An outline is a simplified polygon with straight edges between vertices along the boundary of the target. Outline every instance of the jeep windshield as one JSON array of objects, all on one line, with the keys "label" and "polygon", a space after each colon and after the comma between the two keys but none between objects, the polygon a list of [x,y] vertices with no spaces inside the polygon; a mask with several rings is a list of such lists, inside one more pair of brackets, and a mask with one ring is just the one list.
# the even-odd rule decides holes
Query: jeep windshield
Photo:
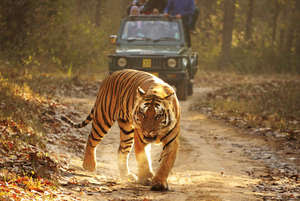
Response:
[{"label": "jeep windshield", "polygon": [[158,43],[161,41],[179,41],[181,40],[180,25],[178,21],[158,20],[154,20],[148,19],[150,20],[141,19],[143,20],[130,20],[125,22],[121,34],[121,40],[124,40],[129,42],[138,41],[145,41],[149,42]]}]

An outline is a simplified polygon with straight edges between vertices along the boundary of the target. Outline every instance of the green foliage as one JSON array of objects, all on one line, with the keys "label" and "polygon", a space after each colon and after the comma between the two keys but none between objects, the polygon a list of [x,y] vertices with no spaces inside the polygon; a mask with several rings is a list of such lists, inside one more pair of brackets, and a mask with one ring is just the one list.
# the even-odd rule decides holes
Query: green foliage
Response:
[{"label": "green foliage", "polygon": [[[104,67],[106,63],[106,56],[108,49],[108,34],[112,33],[116,33],[116,28],[120,19],[120,15],[115,15],[117,18],[102,16],[100,22],[104,22],[99,26],[95,26],[95,8],[96,0],[92,0],[80,5],[77,0],[64,1],[62,0],[45,0],[41,1],[31,0],[4,0],[0,2],[0,58],[10,61],[10,63],[27,65],[54,64],[60,66],[66,71],[72,67],[74,71],[79,67],[83,68],[87,66],[100,66]],[[118,11],[113,3],[114,8],[112,14]],[[103,6],[109,7],[106,2]],[[110,25],[115,23],[115,27]],[[101,10],[102,15],[104,10]]]},{"label": "green foliage", "polygon": [[300,73],[299,44],[300,39],[299,30],[299,12],[296,11],[300,4],[296,0],[284,1],[273,1],[263,0],[254,2],[254,10],[251,29],[251,39],[246,39],[246,31],[247,15],[249,7],[249,1],[236,1],[236,10],[235,14],[232,46],[230,54],[230,63],[226,66],[218,66],[218,62],[220,58],[221,51],[224,8],[224,0],[217,1],[198,1],[198,6],[200,10],[200,14],[198,22],[198,27],[201,31],[197,35],[193,36],[193,46],[199,53],[199,60],[201,67],[205,69],[226,70],[234,71],[242,73],[268,73],[272,72],[279,73]]},{"label": "green foliage", "polygon": [[55,23],[56,17],[58,12],[56,8],[60,5],[62,1],[58,0],[53,1],[47,0],[42,2],[33,0],[26,0],[22,1],[14,0],[3,0],[0,4],[0,9],[2,14],[0,18],[1,29],[0,30],[0,40],[2,45],[1,48],[2,51],[11,50],[7,52],[7,56],[11,57],[15,57],[17,56],[21,57],[30,55],[32,52],[32,48],[39,42],[34,40],[35,39],[42,40],[47,32],[48,27]]},{"label": "green foliage", "polygon": [[100,31],[88,21],[86,23],[82,22],[75,24],[65,24],[61,27],[56,30],[52,30],[53,32],[48,39],[49,39],[49,42],[44,48],[50,47],[50,51],[45,53],[51,58],[53,62],[63,66],[66,70],[72,66],[74,67],[83,66],[89,63],[93,62],[97,63],[100,59],[104,59],[101,56],[101,50],[104,43],[104,32]]},{"label": "green foliage", "polygon": [[299,57],[292,55],[288,53],[279,52],[274,49],[274,47],[262,47],[258,48],[254,47],[249,47],[249,45],[243,44],[239,44],[239,46],[232,48],[232,64],[231,69],[241,73],[300,73],[300,69],[296,67],[299,66]]}]

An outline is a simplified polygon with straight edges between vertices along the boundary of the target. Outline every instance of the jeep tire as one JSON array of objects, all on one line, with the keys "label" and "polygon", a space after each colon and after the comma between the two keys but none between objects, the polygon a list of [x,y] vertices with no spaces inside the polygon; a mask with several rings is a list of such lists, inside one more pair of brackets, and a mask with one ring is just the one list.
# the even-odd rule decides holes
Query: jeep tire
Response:
[{"label": "jeep tire", "polygon": [[189,81],[185,80],[181,83],[177,83],[176,86],[177,92],[177,96],[179,100],[186,100],[188,95],[188,84],[187,82]]}]

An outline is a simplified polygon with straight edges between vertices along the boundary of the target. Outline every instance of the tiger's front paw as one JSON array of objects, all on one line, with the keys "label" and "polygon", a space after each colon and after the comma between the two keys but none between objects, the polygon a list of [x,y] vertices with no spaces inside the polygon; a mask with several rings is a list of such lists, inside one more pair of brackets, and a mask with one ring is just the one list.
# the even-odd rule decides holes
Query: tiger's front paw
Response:
[{"label": "tiger's front paw", "polygon": [[125,175],[121,175],[121,179],[122,181],[127,182],[133,183],[137,182],[138,179],[136,175],[130,172],[129,173]]},{"label": "tiger's front paw", "polygon": [[150,186],[152,183],[153,176],[154,176],[152,172],[150,171],[142,171],[144,172],[139,172],[139,176],[138,183],[146,186]]},{"label": "tiger's front paw", "polygon": [[139,175],[138,182],[140,184],[148,186],[152,184],[153,174],[152,172],[149,172],[145,173],[143,175]]},{"label": "tiger's front paw", "polygon": [[83,168],[89,171],[95,171],[96,167],[96,163],[95,154],[93,150],[88,150],[87,148],[85,155],[83,163]]},{"label": "tiger's front paw", "polygon": [[167,181],[162,181],[156,178],[154,178],[152,182],[152,185],[151,190],[154,191],[167,191],[169,190]]},{"label": "tiger's front paw", "polygon": [[150,186],[152,183],[152,178],[141,178],[143,179],[138,179],[138,183],[146,186]]}]

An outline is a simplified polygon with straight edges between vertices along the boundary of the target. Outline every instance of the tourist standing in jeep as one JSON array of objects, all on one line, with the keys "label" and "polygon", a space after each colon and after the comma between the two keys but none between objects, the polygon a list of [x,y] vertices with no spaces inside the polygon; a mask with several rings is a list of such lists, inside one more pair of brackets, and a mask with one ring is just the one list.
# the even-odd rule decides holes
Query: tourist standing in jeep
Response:
[{"label": "tourist standing in jeep", "polygon": [[193,14],[195,9],[195,5],[194,0],[168,0],[168,2],[164,12],[165,17],[166,16],[170,15],[175,16],[178,18],[181,18],[183,23],[185,34],[188,46],[191,47],[190,27],[191,22]]},{"label": "tourist standing in jeep", "polygon": [[145,5],[143,11],[143,13],[148,14],[152,14],[154,9],[158,9],[159,13],[163,13],[167,5],[167,0],[148,0]]}]

